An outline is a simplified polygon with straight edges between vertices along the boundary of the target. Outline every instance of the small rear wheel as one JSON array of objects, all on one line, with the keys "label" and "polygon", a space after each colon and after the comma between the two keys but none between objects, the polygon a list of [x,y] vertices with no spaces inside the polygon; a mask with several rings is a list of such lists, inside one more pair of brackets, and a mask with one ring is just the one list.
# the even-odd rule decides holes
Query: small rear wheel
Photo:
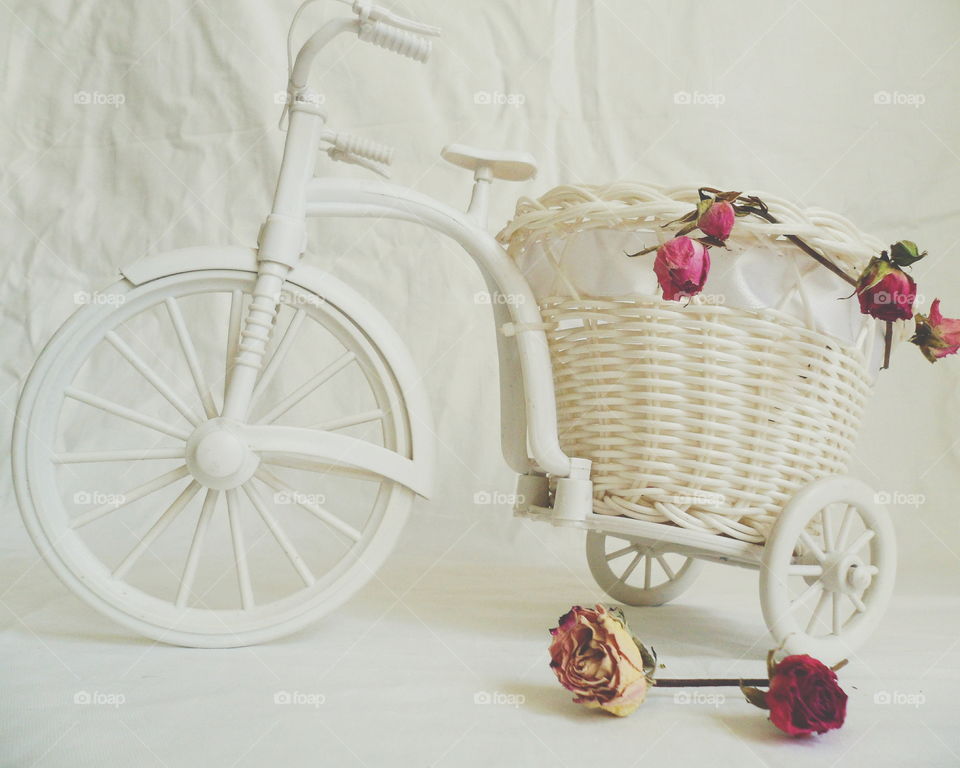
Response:
[{"label": "small rear wheel", "polygon": [[764,618],[774,639],[790,653],[809,653],[828,663],[834,663],[846,657],[869,637],[880,621],[891,597],[895,577],[896,555],[894,528],[885,509],[875,501],[873,490],[859,481],[848,477],[834,476],[817,481],[800,492],[782,511],[765,545],[760,576],[760,597]]},{"label": "small rear wheel", "polygon": [[586,540],[586,549],[588,564],[594,579],[604,592],[617,601],[630,606],[657,606],[673,600],[689,588],[696,579],[702,567],[702,563],[694,558],[663,551],[654,546],[616,534],[610,534],[597,531],[589,531]]}]

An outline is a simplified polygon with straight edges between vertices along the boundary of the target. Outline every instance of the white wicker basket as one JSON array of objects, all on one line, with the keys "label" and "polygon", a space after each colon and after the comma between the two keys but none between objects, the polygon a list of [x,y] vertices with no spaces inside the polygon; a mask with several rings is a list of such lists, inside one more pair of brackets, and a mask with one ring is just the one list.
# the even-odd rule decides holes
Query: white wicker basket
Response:
[{"label": "white wicker basket", "polygon": [[[659,226],[689,212],[697,200],[697,189],[666,189],[623,183],[605,187],[560,187],[537,200],[521,199],[516,217],[500,235],[514,258],[528,269],[534,244],[557,277],[537,293],[553,359],[561,443],[568,455],[592,459],[595,512],[666,523],[761,543],[785,503],[802,487],[820,477],[844,472],[870,388],[869,355],[876,345],[876,323],[855,313],[859,330],[851,340],[823,331],[814,307],[818,300],[834,303],[844,283],[803,253],[791,287],[778,307],[721,305],[696,297],[690,303],[663,301],[655,292],[584,296],[558,253],[568,255],[570,239],[592,229],[620,230],[633,239],[662,237]],[[854,278],[881,246],[840,217],[820,211],[802,211],[763,194],[778,225],[749,217],[739,219],[729,244],[734,254],[761,246],[776,256],[800,250],[781,236],[795,233]],[[803,274],[807,265],[837,281],[830,296],[811,294]],[[630,268],[652,276],[649,266],[626,259],[621,250],[610,253],[610,269]],[[799,300],[800,311],[784,311],[789,299]],[[714,273],[725,255],[720,249],[714,257]]]}]

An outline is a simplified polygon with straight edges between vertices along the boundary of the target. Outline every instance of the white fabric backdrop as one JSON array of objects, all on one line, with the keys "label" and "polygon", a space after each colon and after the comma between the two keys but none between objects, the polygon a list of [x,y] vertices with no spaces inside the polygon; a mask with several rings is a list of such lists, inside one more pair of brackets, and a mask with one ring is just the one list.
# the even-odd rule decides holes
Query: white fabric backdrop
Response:
[{"label": "white fabric backdrop", "polygon": [[[2,487],[0,758],[2,765],[312,765],[319,759],[333,765],[564,765],[627,760],[779,764],[960,764],[954,684],[960,670],[958,452],[960,360],[929,366],[913,348],[902,349],[879,382],[853,467],[857,476],[909,503],[893,505],[902,554],[897,596],[884,627],[844,674],[851,696],[849,725],[815,744],[781,742],[773,728],[729,691],[725,703],[677,705],[662,691],[635,717],[619,723],[574,708],[546,668],[545,630],[570,603],[596,601],[577,537],[514,521],[505,507],[476,506],[476,491],[512,491],[512,479],[498,453],[495,353],[486,309],[472,298],[483,284],[465,255],[411,228],[350,224],[323,231],[324,247],[310,256],[370,295],[407,338],[434,401],[442,470],[437,498],[420,504],[397,552],[374,583],[335,617],[282,643],[231,652],[192,652],[143,642],[112,626],[69,595],[37,558],[20,523],[7,472]],[[437,159],[440,145],[455,141],[531,151],[542,165],[536,181],[498,187],[491,222],[507,220],[517,194],[535,195],[558,183],[633,179],[771,191],[842,212],[881,238],[913,237],[932,254],[913,269],[926,301],[940,295],[946,314],[960,315],[958,248],[960,6],[951,1],[674,3],[472,0],[405,0],[397,10],[444,26],[444,37],[426,68],[344,40],[320,67],[332,124],[398,146],[394,178],[442,199],[467,202],[470,179]],[[269,202],[281,145],[274,94],[285,85],[284,35],[298,0],[170,0],[163,2],[1,0],[3,111],[0,125],[3,280],[2,424],[8,436],[20,383],[47,338],[75,307],[73,295],[111,282],[119,266],[146,254],[198,243],[252,243]],[[767,647],[752,575],[712,566],[700,585],[667,609],[628,611],[638,633],[655,644],[675,675],[755,674]],[[321,706],[273,704],[277,690],[323,694]],[[474,703],[478,691],[526,697],[523,706]],[[118,706],[74,704],[82,691],[123,696]]]}]

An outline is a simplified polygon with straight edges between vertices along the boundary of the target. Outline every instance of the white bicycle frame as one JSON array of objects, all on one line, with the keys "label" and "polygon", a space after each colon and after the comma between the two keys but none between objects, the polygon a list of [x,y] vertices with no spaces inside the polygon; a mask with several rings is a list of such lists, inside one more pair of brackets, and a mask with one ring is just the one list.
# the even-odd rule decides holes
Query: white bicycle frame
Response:
[{"label": "white bicycle frame", "polygon": [[[307,246],[306,217],[365,217],[416,222],[453,239],[477,262],[487,282],[496,325],[500,368],[502,445],[506,462],[521,475],[533,475],[539,490],[545,489],[542,473],[588,482],[589,462],[569,458],[560,447],[551,365],[546,337],[538,327],[542,320],[529,284],[494,238],[482,229],[487,190],[476,188],[470,208],[463,213],[405,187],[364,180],[315,179],[314,167],[322,142],[334,142],[337,135],[328,129],[317,93],[305,84],[316,55],[337,35],[347,32],[413,58],[425,59],[430,43],[408,30],[420,27],[373,6],[353,5],[361,19],[339,19],[329,22],[304,45],[291,69],[288,106],[289,124],[274,201],[259,238],[257,275],[252,301],[243,324],[238,351],[227,385],[222,420],[255,452],[284,453],[317,462],[344,465],[401,482],[424,496],[428,493],[424,470],[411,460],[368,443],[337,434],[305,428],[249,425],[248,419],[286,279],[301,262]],[[365,164],[363,157],[383,159],[383,149],[362,140],[349,139],[339,158]],[[475,186],[488,185],[490,175],[477,172]]]}]

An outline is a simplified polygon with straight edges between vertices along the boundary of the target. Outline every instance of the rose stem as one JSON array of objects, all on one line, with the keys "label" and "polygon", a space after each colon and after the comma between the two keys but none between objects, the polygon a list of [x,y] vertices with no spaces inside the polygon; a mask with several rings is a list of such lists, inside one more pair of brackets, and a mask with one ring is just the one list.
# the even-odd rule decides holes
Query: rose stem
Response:
[{"label": "rose stem", "polygon": [[759,679],[735,679],[727,678],[695,679],[674,678],[670,679],[656,679],[655,684],[656,687],[689,687],[710,686],[714,687],[729,686],[738,686],[743,685],[756,687],[769,685],[769,679],[765,678]]},{"label": "rose stem", "polygon": [[893,324],[892,322],[887,321],[886,324],[884,344],[884,356],[882,369],[886,369],[889,368],[891,349],[892,344]]},{"label": "rose stem", "polygon": [[[842,269],[811,247],[800,238],[794,235],[786,235],[785,237],[821,264],[850,284],[856,286],[858,281],[845,273]],[[751,212],[771,223],[780,223],[775,217],[767,212],[751,208]]]}]

